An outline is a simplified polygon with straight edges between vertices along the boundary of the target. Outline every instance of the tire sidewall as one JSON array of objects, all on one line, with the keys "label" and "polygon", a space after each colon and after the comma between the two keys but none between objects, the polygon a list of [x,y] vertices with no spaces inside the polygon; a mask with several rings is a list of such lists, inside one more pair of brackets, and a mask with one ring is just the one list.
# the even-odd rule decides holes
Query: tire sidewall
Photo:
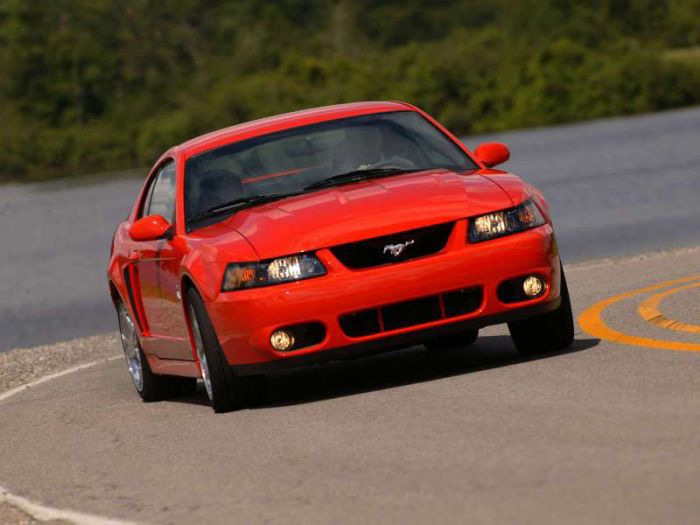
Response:
[{"label": "tire sidewall", "polygon": [[[188,305],[192,307],[201,335],[208,367],[212,391],[212,406],[216,412],[231,410],[236,406],[234,386],[234,377],[222,350],[202,298],[194,288],[189,288],[187,292]],[[196,356],[196,349],[193,350]]]}]

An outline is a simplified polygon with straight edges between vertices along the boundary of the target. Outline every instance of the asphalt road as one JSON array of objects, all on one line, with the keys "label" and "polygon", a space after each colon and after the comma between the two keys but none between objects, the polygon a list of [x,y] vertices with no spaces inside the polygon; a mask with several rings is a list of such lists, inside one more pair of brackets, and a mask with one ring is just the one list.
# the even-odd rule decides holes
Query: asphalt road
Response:
[{"label": "asphalt road", "polygon": [[[578,331],[571,351],[532,360],[519,359],[502,327],[489,328],[473,346],[432,354],[420,346],[374,358],[294,371],[271,377],[269,405],[216,416],[205,403],[205,393],[177,401],[143,404],[134,393],[123,360],[103,364],[30,388],[0,403],[0,482],[14,493],[48,505],[123,519],[155,523],[646,523],[694,523],[700,512],[700,373],[698,351],[673,351],[617,344]],[[700,249],[672,254],[567,267],[576,313],[607,297],[664,281],[695,275],[694,285],[669,294],[658,306],[671,319],[698,324]],[[628,333],[633,344],[639,336],[700,348],[700,334],[667,329],[642,320],[636,308],[660,290],[651,290],[613,303],[600,315],[610,328]],[[104,344],[115,345],[111,335]]]},{"label": "asphalt road", "polygon": [[[700,206],[700,107],[652,115],[517,132],[488,137],[469,137],[464,140],[472,148],[485,139],[503,140],[510,145],[513,159],[503,166],[539,186],[551,202],[564,262],[569,262],[700,244]],[[123,178],[95,184],[56,183],[24,186],[0,186],[1,257],[0,278],[0,351],[20,346],[30,346],[115,330],[115,317],[106,291],[105,272],[110,241],[115,226],[127,213],[143,180]]]}]

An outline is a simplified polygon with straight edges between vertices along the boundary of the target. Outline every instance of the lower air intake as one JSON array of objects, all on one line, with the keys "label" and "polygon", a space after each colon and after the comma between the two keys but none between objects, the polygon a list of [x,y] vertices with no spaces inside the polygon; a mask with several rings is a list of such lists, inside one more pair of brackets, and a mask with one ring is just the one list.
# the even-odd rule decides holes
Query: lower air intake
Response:
[{"label": "lower air intake", "polygon": [[348,337],[360,337],[415,326],[471,313],[479,309],[483,301],[483,292],[481,287],[471,287],[429,296],[345,314],[339,317],[340,327]]}]

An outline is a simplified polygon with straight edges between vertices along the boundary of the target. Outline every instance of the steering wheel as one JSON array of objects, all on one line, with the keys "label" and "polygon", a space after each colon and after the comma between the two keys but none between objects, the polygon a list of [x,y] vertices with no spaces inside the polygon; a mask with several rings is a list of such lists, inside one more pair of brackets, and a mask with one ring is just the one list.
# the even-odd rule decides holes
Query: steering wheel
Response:
[{"label": "steering wheel", "polygon": [[380,161],[370,166],[371,169],[380,168],[390,168],[407,169],[411,169],[416,167],[415,163],[407,159],[402,157],[394,156],[392,158]]}]

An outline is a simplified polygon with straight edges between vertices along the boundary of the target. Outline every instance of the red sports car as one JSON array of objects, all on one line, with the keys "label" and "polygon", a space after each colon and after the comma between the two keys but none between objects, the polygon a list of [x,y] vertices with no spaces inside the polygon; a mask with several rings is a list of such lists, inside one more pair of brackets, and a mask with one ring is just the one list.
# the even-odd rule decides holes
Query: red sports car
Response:
[{"label": "red sports car", "polygon": [[318,108],[253,121],[201,136],[169,149],[154,165],[127,219],[116,227],[108,270],[109,289],[117,311],[126,360],[137,391],[145,401],[192,393],[200,377],[216,412],[250,405],[260,394],[265,374],[279,369],[382,352],[422,343],[431,350],[474,343],[480,327],[507,322],[516,348],[524,354],[561,350],[573,341],[572,311],[547,203],[537,189],[509,173],[491,168],[509,159],[508,149],[500,143],[481,144],[473,153],[439,123],[418,108],[402,102],[364,102]]}]

